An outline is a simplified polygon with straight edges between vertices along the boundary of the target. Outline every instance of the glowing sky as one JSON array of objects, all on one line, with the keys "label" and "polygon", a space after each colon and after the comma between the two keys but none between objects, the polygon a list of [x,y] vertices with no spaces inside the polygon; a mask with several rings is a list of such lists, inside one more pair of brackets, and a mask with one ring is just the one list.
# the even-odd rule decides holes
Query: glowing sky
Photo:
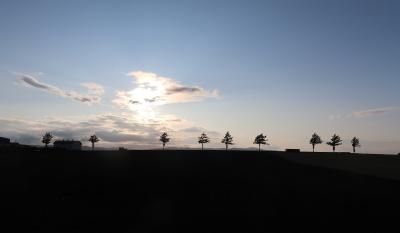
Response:
[{"label": "glowing sky", "polygon": [[[346,142],[337,151],[350,151],[350,138],[359,136],[362,146],[358,151],[369,153],[400,153],[400,43],[400,2],[388,0],[329,0],[236,1],[0,1],[0,135],[21,143],[39,144],[41,135],[46,131],[52,132],[57,138],[78,139],[86,142],[90,134],[96,133],[100,139],[98,147],[160,148],[158,137],[165,130],[171,135],[171,147],[200,147],[195,141],[203,131],[209,134],[212,142],[207,148],[224,148],[220,141],[227,129],[232,133],[236,148],[256,147],[252,143],[256,134],[267,134],[271,145],[265,149],[299,148],[311,151],[308,141],[313,132],[318,132],[325,142],[335,132]],[[324,151],[331,150],[327,145],[320,145],[317,150]]]}]

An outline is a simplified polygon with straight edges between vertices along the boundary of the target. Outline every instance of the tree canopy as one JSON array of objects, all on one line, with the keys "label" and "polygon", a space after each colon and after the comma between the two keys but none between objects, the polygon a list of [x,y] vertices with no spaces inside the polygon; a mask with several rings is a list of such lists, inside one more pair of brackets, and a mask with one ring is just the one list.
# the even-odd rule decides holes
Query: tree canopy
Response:
[{"label": "tree canopy", "polygon": [[161,141],[163,145],[163,149],[165,148],[165,144],[169,142],[170,140],[170,138],[169,138],[167,133],[165,131],[160,137],[160,141]]},{"label": "tree canopy", "polygon": [[94,149],[94,144],[100,141],[98,137],[94,134],[95,135],[91,135],[88,141],[90,141],[92,144],[92,149]]},{"label": "tree canopy", "polygon": [[46,132],[42,137],[42,143],[44,143],[46,147],[47,147],[47,146],[51,141],[53,138],[52,134],[50,132]]},{"label": "tree canopy", "polygon": [[95,143],[99,141],[98,137],[95,135],[91,135],[88,141],[92,142],[90,143]]},{"label": "tree canopy", "polygon": [[354,137],[353,138],[351,141],[351,144],[353,148],[353,151],[355,154],[356,150],[355,151],[356,147],[361,147],[361,145],[359,139],[360,138]]},{"label": "tree canopy", "polygon": [[310,144],[311,144],[313,148],[313,153],[315,149],[315,147],[317,144],[321,144],[323,142],[320,137],[317,133],[314,133],[311,138],[310,140]]},{"label": "tree canopy", "polygon": [[335,150],[335,148],[340,145],[342,145],[342,141],[339,135],[335,134],[334,134],[331,139],[332,140],[326,143],[331,146],[332,146],[333,150],[334,152]]},{"label": "tree canopy", "polygon": [[202,150],[203,148],[203,144],[211,142],[210,141],[210,140],[208,136],[203,132],[199,138],[198,139],[198,143],[202,144]]},{"label": "tree canopy", "polygon": [[228,149],[228,145],[233,145],[233,138],[230,134],[229,131],[227,132],[226,133],[224,137],[221,141],[222,144],[223,142],[226,146],[226,150]]},{"label": "tree canopy", "polygon": [[259,146],[259,150],[260,152],[260,148],[261,144],[265,145],[269,145],[270,144],[266,141],[268,141],[267,136],[262,135],[264,134],[260,134],[256,136],[254,140],[253,144],[258,144]]}]

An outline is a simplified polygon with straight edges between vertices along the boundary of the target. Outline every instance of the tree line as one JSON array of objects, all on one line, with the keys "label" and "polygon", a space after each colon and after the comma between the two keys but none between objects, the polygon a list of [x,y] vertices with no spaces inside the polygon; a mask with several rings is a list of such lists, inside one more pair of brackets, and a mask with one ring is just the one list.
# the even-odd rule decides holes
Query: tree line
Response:
[{"label": "tree line", "polygon": [[[334,153],[338,146],[342,145],[343,141],[338,134],[334,134],[331,138],[326,144],[332,147]],[[322,144],[323,142],[320,137],[317,133],[314,133],[311,138],[310,141],[311,146],[312,144],[313,152],[315,151],[315,146],[319,144]],[[353,153],[355,153],[357,147],[361,147],[360,141],[359,138],[355,137],[353,137],[350,142],[353,149]]]},{"label": "tree line", "polygon": [[[334,134],[331,138],[326,144],[332,147],[334,153],[337,147],[343,144],[343,141],[338,134]],[[262,134],[258,134],[254,139],[253,144],[258,144],[258,150],[261,151],[261,145],[270,145],[268,142],[267,136]],[[311,137],[309,142],[312,146],[313,153],[315,151],[315,147],[323,142],[320,136],[315,132]],[[233,137],[228,130],[223,138],[222,137],[221,143],[225,144],[225,149],[228,150],[229,145],[233,145]],[[204,150],[204,145],[211,141],[207,134],[203,132],[198,139],[198,143],[201,144],[201,149]],[[42,137],[42,143],[44,143],[46,148],[53,138],[53,136],[50,132],[46,132]],[[163,132],[161,135],[159,140],[162,142],[163,150],[164,150],[167,143],[170,142],[170,138],[166,132]],[[356,148],[361,146],[359,138],[353,137],[350,142],[353,149],[353,153],[356,153]],[[89,137],[88,141],[92,143],[92,150],[94,150],[95,144],[101,140],[94,134]]]}]

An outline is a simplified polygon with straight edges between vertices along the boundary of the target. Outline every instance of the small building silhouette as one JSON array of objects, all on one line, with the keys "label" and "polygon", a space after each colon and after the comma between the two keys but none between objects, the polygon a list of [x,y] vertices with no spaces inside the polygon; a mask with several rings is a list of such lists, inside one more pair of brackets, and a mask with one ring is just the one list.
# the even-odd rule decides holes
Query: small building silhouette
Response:
[{"label": "small building silhouette", "polygon": [[74,150],[81,150],[82,147],[82,143],[80,141],[70,140],[58,140],[53,143],[53,147],[57,149]]},{"label": "small building silhouette", "polygon": [[287,152],[296,153],[300,153],[300,149],[286,149],[285,151]]},{"label": "small building silhouette", "polygon": [[119,151],[127,151],[129,150],[123,147],[119,147],[118,150]]},{"label": "small building silhouette", "polygon": [[0,137],[0,145],[9,145],[10,143],[10,139],[8,138]]}]

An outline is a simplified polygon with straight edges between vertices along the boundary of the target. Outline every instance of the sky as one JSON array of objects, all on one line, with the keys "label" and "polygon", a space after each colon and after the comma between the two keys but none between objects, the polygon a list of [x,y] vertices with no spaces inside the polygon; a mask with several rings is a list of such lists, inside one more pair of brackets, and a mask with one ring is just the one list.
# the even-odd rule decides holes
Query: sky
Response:
[{"label": "sky", "polygon": [[[393,0],[347,0],[205,1],[73,1],[36,1],[0,0],[0,135],[24,144],[40,144],[41,135],[48,131],[58,139],[82,140],[86,146],[89,136],[95,133],[101,140],[96,146],[115,148],[121,146],[133,149],[161,148],[159,137],[164,130],[171,136],[169,147],[198,148],[197,138],[203,131],[210,136],[211,142],[206,148],[224,148],[221,140],[227,130],[235,138],[233,148],[252,148],[255,136],[261,133],[267,135],[270,145],[262,148],[272,150],[283,150],[288,147],[310,150],[309,139],[316,131],[326,143],[335,132],[345,141],[336,151],[351,151],[350,138],[357,136],[363,146],[357,150],[364,153],[400,153],[400,26],[400,2]],[[324,144],[317,146],[317,151],[330,151],[330,146]]]}]

